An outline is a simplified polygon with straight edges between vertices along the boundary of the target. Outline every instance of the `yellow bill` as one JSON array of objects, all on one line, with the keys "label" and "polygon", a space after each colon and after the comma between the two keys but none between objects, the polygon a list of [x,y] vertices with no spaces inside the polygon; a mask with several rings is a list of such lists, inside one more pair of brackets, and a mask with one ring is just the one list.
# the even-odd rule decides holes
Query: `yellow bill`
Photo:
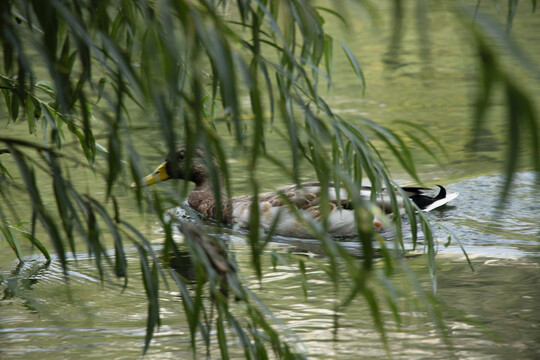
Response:
[{"label": "yellow bill", "polygon": [[[156,170],[142,179],[142,186],[147,186],[152,185],[158,182],[163,181],[170,179],[170,177],[166,170],[166,162],[164,162],[156,168]],[[131,188],[136,188],[136,183],[132,183],[134,184],[131,184]]]}]

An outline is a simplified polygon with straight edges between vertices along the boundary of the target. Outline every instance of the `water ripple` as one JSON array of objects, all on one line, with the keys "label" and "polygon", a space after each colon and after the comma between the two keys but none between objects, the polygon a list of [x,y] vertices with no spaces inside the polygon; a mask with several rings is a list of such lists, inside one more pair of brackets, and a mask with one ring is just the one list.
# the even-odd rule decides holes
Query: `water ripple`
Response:
[{"label": "water ripple", "polygon": [[[501,174],[483,176],[462,181],[448,186],[448,191],[460,191],[460,196],[452,202],[452,205],[430,214],[434,219],[436,224],[446,231],[438,230],[436,235],[441,238],[447,238],[448,233],[461,242],[468,252],[484,254],[489,256],[502,257],[518,252],[522,255],[540,256],[540,204],[536,201],[538,192],[535,183],[535,175],[530,172],[516,174],[503,210],[497,210],[500,203],[500,193],[505,180]],[[456,250],[457,242],[447,250]]]}]

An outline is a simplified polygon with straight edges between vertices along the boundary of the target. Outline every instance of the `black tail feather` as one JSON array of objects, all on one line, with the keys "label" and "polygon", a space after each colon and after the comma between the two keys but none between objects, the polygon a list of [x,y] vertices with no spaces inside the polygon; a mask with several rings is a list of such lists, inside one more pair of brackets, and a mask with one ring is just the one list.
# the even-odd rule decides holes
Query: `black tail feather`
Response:
[{"label": "black tail feather", "polygon": [[446,197],[446,190],[443,186],[437,185],[440,189],[439,193],[435,197],[431,197],[426,195],[424,195],[420,192],[412,196],[410,196],[410,198],[420,209],[424,209],[436,201],[443,199]]},{"label": "black tail feather", "polygon": [[440,189],[439,194],[433,199],[436,200],[444,199],[446,196],[447,195],[446,190],[443,186],[439,185],[437,185]]}]

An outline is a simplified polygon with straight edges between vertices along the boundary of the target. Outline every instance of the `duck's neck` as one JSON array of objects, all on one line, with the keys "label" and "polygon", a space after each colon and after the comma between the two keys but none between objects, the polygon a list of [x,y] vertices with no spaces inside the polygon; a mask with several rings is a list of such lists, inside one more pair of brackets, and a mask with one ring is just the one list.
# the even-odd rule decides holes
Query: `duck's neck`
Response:
[{"label": "duck's neck", "polygon": [[[220,196],[219,200],[221,203],[221,214],[218,214],[218,199],[216,199],[213,185],[210,179],[205,179],[204,181],[196,182],[195,184],[195,188],[190,194],[188,198],[188,204],[194,209],[201,213],[203,216],[220,220],[224,222],[228,222],[230,214],[230,204],[224,187],[221,183],[219,192]],[[217,218],[221,216],[221,220]]]}]

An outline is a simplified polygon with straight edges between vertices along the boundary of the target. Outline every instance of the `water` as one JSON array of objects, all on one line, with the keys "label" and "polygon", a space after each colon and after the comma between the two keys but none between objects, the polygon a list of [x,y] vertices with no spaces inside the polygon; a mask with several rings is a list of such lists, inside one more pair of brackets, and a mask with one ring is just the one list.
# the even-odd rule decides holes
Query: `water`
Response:
[{"label": "water", "polygon": [[[531,359],[540,357],[540,266],[538,204],[530,202],[533,189],[533,173],[521,173],[516,177],[511,199],[504,211],[494,218],[494,207],[498,202],[497,191],[502,179],[498,175],[482,176],[448,185],[449,190],[462,192],[453,205],[431,213],[439,245],[437,259],[438,298],[449,334],[448,343],[422,304],[407,295],[414,291],[401,273],[391,278],[398,292],[401,326],[397,328],[388,308],[385,313],[387,333],[393,357],[399,359],[420,358],[447,359],[454,355],[459,358],[476,359]],[[127,251],[131,278],[126,290],[122,291],[122,282],[114,280],[100,282],[92,261],[80,252],[77,260],[71,259],[68,280],[55,260],[48,267],[40,256],[30,256],[24,264],[9,263],[3,256],[0,340],[2,359],[39,359],[100,358],[131,359],[140,356],[145,332],[147,307],[145,293],[141,283],[136,250],[132,248]],[[245,284],[249,284],[280,320],[303,341],[297,345],[312,358],[356,359],[360,352],[367,358],[387,358],[368,308],[362,300],[356,300],[346,309],[341,311],[338,334],[333,334],[334,304],[343,294],[337,295],[323,271],[306,257],[308,297],[304,298],[294,258],[289,259],[292,266],[279,265],[273,268],[269,256],[264,256],[262,288],[250,268],[249,249],[242,236],[232,233],[228,240],[235,253]],[[188,330],[178,292],[162,288],[160,295],[163,324],[151,346],[148,358],[171,359],[191,357]],[[269,248],[281,253],[286,259],[288,253],[313,254],[315,261],[322,261],[316,241],[277,239]],[[407,264],[427,290],[431,288],[425,256],[407,258]],[[469,255],[474,271],[469,268],[457,239]],[[446,247],[447,230],[455,239]],[[232,352],[241,358],[241,349],[232,345]],[[155,225],[153,238],[160,239],[159,228]],[[351,241],[346,245],[352,249],[359,246]],[[385,309],[385,301],[381,298],[381,306]]]},{"label": "water", "polygon": [[[384,298],[378,298],[384,311],[389,348],[394,359],[446,359],[454,357],[468,359],[540,359],[540,209],[533,174],[525,169],[515,177],[506,206],[502,212],[496,212],[502,178],[497,172],[502,164],[501,154],[505,147],[501,121],[497,115],[503,102],[495,102],[490,130],[483,135],[480,154],[472,156],[467,146],[470,141],[470,107],[474,100],[474,54],[462,37],[462,31],[441,8],[434,8],[430,15],[432,45],[430,61],[421,61],[417,56],[419,46],[412,24],[405,28],[401,56],[392,63],[383,61],[387,48],[388,33],[386,27],[382,33],[365,20],[355,23],[346,42],[358,56],[367,77],[368,88],[365,96],[361,97],[358,82],[346,74],[347,60],[336,51],[335,88],[328,101],[342,116],[351,121],[365,116],[391,127],[395,120],[403,119],[421,124],[434,133],[447,149],[450,156],[442,157],[443,169],[417,150],[418,174],[429,185],[440,183],[461,195],[448,206],[430,213],[437,241],[437,298],[448,332],[446,337],[422,303],[409,295],[416,291],[402,271],[392,277],[402,322],[398,327]],[[71,256],[69,278],[65,277],[56,260],[48,265],[26,245],[23,249],[28,256],[22,265],[16,262],[6,243],[0,243],[0,359],[62,359],[81,358],[134,359],[140,356],[144,342],[147,306],[136,249],[127,247],[130,281],[124,290],[123,282],[110,277],[102,283],[91,260],[80,245],[75,258]],[[335,303],[346,293],[334,293],[334,286],[315,262],[325,262],[316,241],[276,238],[263,258],[263,278],[261,288],[250,266],[250,252],[242,234],[231,232],[227,238],[240,266],[243,283],[249,285],[283,323],[299,337],[298,345],[310,358],[328,359],[388,358],[364,300],[356,300],[346,309],[340,309],[339,332],[333,333]],[[148,359],[175,359],[192,358],[188,329],[179,295],[173,287],[159,290],[163,323],[149,350]],[[151,210],[141,218],[128,191],[117,190],[117,197],[122,205],[124,219],[140,224],[138,230],[157,242],[162,235]],[[536,25],[532,15],[524,11],[514,21],[514,32],[534,59],[540,59],[538,32],[528,30]],[[417,276],[425,291],[431,292],[431,282],[421,244],[414,252],[405,226],[406,246],[409,252],[404,264]],[[71,168],[73,181],[96,196],[104,191],[103,183],[83,172]],[[307,275],[307,299],[303,294],[295,256],[304,256]],[[278,173],[268,168],[262,187],[268,191],[284,181]],[[145,153],[145,164],[151,171],[164,155],[157,151]],[[241,172],[233,178],[235,194],[246,192],[246,180]],[[270,251],[280,253],[291,265],[272,266]],[[410,181],[396,163],[388,163],[397,180]],[[21,215],[30,214],[28,204],[22,201],[14,205]],[[144,147],[157,131],[139,135],[137,140]],[[231,344],[232,358],[240,358],[243,351],[238,344]],[[24,137],[26,127],[9,126],[10,135],[18,131]],[[359,250],[356,241],[344,243],[351,251]],[[47,201],[52,202],[52,192],[43,191]],[[166,189],[176,189],[178,184],[161,184]],[[205,358],[200,346],[197,358]],[[312,179],[313,174],[305,173],[305,180]],[[241,170],[240,164],[232,164],[233,169]],[[463,254],[463,249],[468,253],[470,265]],[[375,288],[376,294],[384,294],[383,289]],[[343,30],[337,27],[329,30],[337,33]],[[279,152],[281,146],[275,145],[273,151]]]},{"label": "water", "polygon": [[[453,355],[459,358],[475,359],[536,358],[540,355],[540,273],[538,205],[530,202],[533,188],[533,173],[520,173],[516,178],[511,200],[504,212],[495,217],[493,210],[498,201],[497,192],[502,177],[496,175],[482,176],[448,185],[449,190],[462,192],[453,205],[429,214],[435,224],[438,243],[438,297],[448,331],[450,344],[445,342],[440,330],[421,304],[408,296],[414,289],[408,287],[405,275],[401,274],[391,278],[397,289],[402,324],[397,328],[388,308],[385,316],[390,348],[395,359],[415,358],[446,359]],[[70,263],[72,269],[67,280],[56,262],[46,267],[41,257],[35,256],[19,267],[5,265],[1,274],[5,279],[0,311],[2,322],[0,337],[3,359],[84,358],[102,358],[129,359],[139,356],[143,343],[147,311],[144,289],[141,285],[136,250],[127,249],[131,276],[127,289],[122,292],[122,283],[115,281],[100,283],[91,261],[82,254]],[[297,345],[306,351],[311,358],[356,358],[360,352],[368,358],[387,358],[366,305],[362,300],[356,300],[342,312],[338,334],[333,334],[334,302],[343,296],[334,293],[333,286],[321,269],[306,258],[308,297],[304,298],[299,275],[293,258],[290,266],[279,265],[274,269],[268,256],[264,256],[262,288],[250,270],[249,248],[241,236],[234,234],[228,239],[241,269],[244,283],[249,284],[282,321],[303,340]],[[150,349],[148,358],[190,358],[188,327],[183,316],[178,292],[162,288],[160,296],[164,323]],[[270,247],[287,257],[287,253],[318,253],[317,244],[308,240],[289,241],[278,239]],[[431,288],[425,256],[407,258],[407,265],[418,277],[427,290]],[[457,240],[469,254],[474,271],[470,269]],[[456,238],[445,248],[447,230]],[[241,354],[241,350],[232,346],[233,354]],[[385,301],[381,298],[381,306],[385,309]],[[160,236],[156,226],[156,240]]]}]

